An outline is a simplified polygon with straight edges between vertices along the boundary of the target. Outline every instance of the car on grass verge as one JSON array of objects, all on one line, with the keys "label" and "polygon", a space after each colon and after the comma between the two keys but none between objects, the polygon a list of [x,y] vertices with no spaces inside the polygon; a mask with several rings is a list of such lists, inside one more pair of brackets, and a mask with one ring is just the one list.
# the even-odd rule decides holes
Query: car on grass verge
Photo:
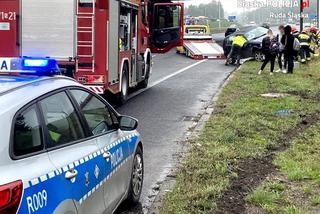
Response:
[{"label": "car on grass verge", "polygon": [[237,31],[239,31],[239,28],[235,25],[230,25],[232,26],[228,27],[225,33],[225,37],[226,37],[236,32]]},{"label": "car on grass verge", "polygon": [[242,29],[228,36],[224,39],[223,46],[224,53],[227,58],[232,46],[232,41],[234,37],[238,34],[240,34],[244,36],[248,41],[243,48],[243,53],[242,58],[253,58],[258,61],[262,61],[264,58],[264,56],[261,51],[262,43],[263,38],[266,36],[268,29],[267,29],[263,27],[258,27],[250,26]]}]

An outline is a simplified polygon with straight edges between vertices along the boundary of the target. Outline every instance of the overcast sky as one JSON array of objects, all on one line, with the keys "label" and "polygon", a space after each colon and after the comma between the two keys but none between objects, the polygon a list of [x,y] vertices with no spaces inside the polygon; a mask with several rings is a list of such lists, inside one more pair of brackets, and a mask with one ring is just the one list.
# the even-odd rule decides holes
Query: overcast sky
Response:
[{"label": "overcast sky", "polygon": [[[238,9],[237,6],[237,0],[221,0],[221,2],[223,5],[225,10],[229,13],[235,12],[238,11],[236,10],[241,11],[241,9]],[[203,3],[208,3],[212,1],[210,0],[184,0],[185,5],[187,6],[192,5],[190,4],[197,5]]]}]

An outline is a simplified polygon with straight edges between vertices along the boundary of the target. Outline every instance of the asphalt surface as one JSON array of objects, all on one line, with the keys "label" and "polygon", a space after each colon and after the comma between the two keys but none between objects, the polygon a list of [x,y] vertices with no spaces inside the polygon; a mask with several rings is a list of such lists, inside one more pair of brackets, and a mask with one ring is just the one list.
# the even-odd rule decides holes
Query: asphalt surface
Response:
[{"label": "asphalt surface", "polygon": [[225,66],[223,61],[208,60],[196,61],[175,53],[174,51],[164,55],[154,55],[154,61],[153,72],[148,89],[135,92],[131,95],[132,98],[123,106],[117,109],[120,113],[136,117],[139,121],[139,129],[144,141],[144,152],[145,174],[143,190],[141,198],[141,204],[134,208],[126,208],[123,204],[116,213],[146,213],[154,198],[155,194],[154,187],[166,177],[170,170],[174,168],[177,160],[176,156],[183,148],[181,141],[188,128],[194,123],[192,119],[197,117],[218,90],[220,86],[229,74],[234,68]]}]

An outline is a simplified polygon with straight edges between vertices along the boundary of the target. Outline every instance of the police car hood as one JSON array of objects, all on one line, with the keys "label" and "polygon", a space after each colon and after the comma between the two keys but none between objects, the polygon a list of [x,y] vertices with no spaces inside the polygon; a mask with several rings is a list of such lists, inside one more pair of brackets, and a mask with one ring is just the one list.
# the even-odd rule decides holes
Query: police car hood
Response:
[{"label": "police car hood", "polygon": [[0,74],[0,96],[5,93],[24,86],[28,84],[30,84],[37,81],[38,80],[42,80],[48,78],[48,77],[22,76],[1,76]]}]

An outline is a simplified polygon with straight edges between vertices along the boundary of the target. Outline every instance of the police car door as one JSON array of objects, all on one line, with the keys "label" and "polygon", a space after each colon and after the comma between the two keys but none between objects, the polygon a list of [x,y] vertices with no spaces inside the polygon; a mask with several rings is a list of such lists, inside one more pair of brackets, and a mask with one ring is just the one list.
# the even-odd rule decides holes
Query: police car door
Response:
[{"label": "police car door", "polygon": [[[4,169],[4,173],[8,173],[5,179],[10,179],[11,175],[13,181],[21,178],[23,181],[23,195],[18,212],[20,214],[47,213],[53,213],[55,209],[63,198],[68,198],[68,192],[64,191],[59,178],[58,173],[51,162],[45,149],[45,139],[43,136],[43,127],[41,123],[41,118],[36,104],[32,104],[20,110],[13,120],[12,142],[13,141],[11,148],[12,152],[11,156],[14,160],[10,166]],[[71,214],[77,212],[73,202],[66,201],[64,208],[64,211]],[[7,130],[8,124],[2,123],[0,134],[4,136],[11,132]],[[0,213],[8,213],[5,211],[0,209]],[[9,113],[7,116],[12,117]]]},{"label": "police car door", "polygon": [[103,150],[103,155],[105,163],[105,180],[104,189],[105,187],[104,198],[107,209],[107,213],[111,213],[124,196],[128,187],[131,171],[130,161],[128,161],[130,152],[127,138],[122,136],[122,132],[118,128],[117,116],[110,110],[108,105],[91,92],[75,89],[69,90],[79,105],[82,112],[94,136],[97,136],[97,142],[100,149]]},{"label": "police car door", "polygon": [[62,91],[43,99],[39,103],[47,129],[48,140],[51,142],[48,154],[50,159],[57,168],[61,181],[64,185],[57,184],[52,187],[59,189],[60,194],[70,191],[71,196],[64,201],[60,201],[60,205],[56,208],[55,212],[64,212],[64,205],[71,199],[74,201],[79,213],[101,213],[105,211],[105,205],[103,199],[103,194],[102,181],[104,177],[104,172],[99,160],[102,156],[96,143],[96,140],[92,138],[86,138],[90,135],[84,130],[85,124],[81,115],[77,112],[77,108],[65,91]]}]

